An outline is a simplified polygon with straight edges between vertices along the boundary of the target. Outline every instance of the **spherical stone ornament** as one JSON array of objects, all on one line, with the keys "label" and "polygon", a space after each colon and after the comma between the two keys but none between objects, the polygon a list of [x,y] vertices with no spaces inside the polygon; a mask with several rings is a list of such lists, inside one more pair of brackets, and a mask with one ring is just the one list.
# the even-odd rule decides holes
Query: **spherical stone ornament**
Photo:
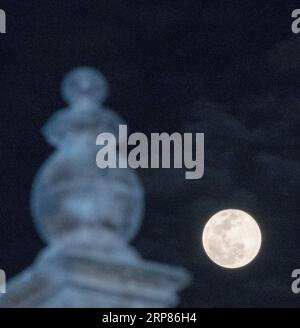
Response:
[{"label": "spherical stone ornament", "polygon": [[130,240],[136,235],[141,223],[144,211],[144,191],[140,180],[133,170],[127,169],[97,169],[93,172],[87,167],[82,167],[81,163],[72,161],[70,157],[58,153],[48,160],[41,168],[33,184],[31,198],[31,208],[34,221],[41,236],[47,242],[62,238],[77,230],[88,229],[95,231],[103,231],[107,230],[118,235],[125,240]]},{"label": "spherical stone ornament", "polygon": [[61,88],[62,95],[64,99],[71,107],[80,109],[84,109],[93,108],[93,106],[97,106],[105,100],[109,92],[109,88],[106,79],[102,73],[97,70],[93,68],[87,67],[80,67],[73,70],[67,74],[62,83]]}]

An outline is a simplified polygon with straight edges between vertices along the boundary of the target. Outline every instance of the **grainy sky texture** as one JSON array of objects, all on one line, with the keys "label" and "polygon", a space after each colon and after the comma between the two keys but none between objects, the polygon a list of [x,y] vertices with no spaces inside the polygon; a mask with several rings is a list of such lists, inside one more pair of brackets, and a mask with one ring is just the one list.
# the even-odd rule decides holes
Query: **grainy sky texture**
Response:
[{"label": "grainy sky texture", "polygon": [[[33,226],[29,206],[31,183],[39,167],[53,151],[44,141],[39,131],[53,113],[64,106],[59,90],[60,81],[67,71],[77,66],[85,65],[94,66],[103,72],[110,83],[111,93],[107,104],[125,118],[131,130],[147,133],[180,131],[205,133],[205,176],[199,181],[184,180],[184,171],[172,170],[140,170],[146,192],[146,213],[143,225],[134,243],[144,258],[186,267],[194,277],[192,285],[182,295],[181,306],[189,307],[278,306],[300,306],[300,296],[291,292],[291,271],[300,267],[300,239],[299,198],[300,176],[299,156],[300,138],[300,36],[291,32],[291,11],[299,6],[299,1],[182,1],[133,1],[117,0],[23,1],[9,0],[0,3],[7,14],[7,35],[0,35],[0,106],[1,110],[0,145],[0,265],[11,277],[30,264],[43,246]],[[253,263],[239,270],[229,271],[216,266],[205,255],[200,242],[201,231],[207,219],[216,212],[225,208],[238,208],[250,213],[261,226],[263,241],[261,253]]]}]

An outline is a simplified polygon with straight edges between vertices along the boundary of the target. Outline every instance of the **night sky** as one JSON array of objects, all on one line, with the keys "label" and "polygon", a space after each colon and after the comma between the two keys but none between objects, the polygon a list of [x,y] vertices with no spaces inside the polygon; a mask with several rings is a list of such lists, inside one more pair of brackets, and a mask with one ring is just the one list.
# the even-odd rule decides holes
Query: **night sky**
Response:
[{"label": "night sky", "polygon": [[[133,244],[145,259],[183,266],[193,274],[192,285],[181,294],[181,307],[299,307],[300,294],[296,295],[291,292],[291,272],[300,266],[300,201],[299,197],[300,177],[299,155],[300,139],[300,36],[291,32],[291,10],[300,7],[299,1],[202,1],[198,0],[142,1],[109,0],[27,1],[1,1],[0,6],[7,13],[7,34],[0,34],[0,107],[1,111],[0,144],[0,267],[11,277],[26,268],[44,246],[32,223],[29,205],[31,185],[37,170],[53,151],[40,134],[40,130],[53,113],[64,106],[59,90],[61,78],[72,68],[83,65],[94,66],[103,72],[110,83],[111,93],[106,105],[124,117],[132,131],[148,132],[205,132],[205,173],[202,179],[194,181],[184,179],[184,170],[160,169],[138,171],[145,185],[146,199],[146,211],[143,226]],[[237,270],[227,270],[217,266],[208,259],[202,247],[200,237],[204,224],[211,215],[224,208],[236,208],[246,211],[255,217],[262,230],[263,242],[260,254],[250,265]]]}]

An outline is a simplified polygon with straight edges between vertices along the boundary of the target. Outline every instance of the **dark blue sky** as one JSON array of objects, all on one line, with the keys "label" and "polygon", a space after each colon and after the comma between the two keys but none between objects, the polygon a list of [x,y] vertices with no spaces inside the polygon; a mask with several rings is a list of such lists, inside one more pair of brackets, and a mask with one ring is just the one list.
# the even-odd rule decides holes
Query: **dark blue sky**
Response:
[{"label": "dark blue sky", "polygon": [[[43,246],[32,224],[29,206],[31,183],[39,167],[52,151],[39,132],[52,113],[64,106],[59,93],[60,79],[73,67],[84,65],[95,66],[105,74],[111,86],[111,95],[106,105],[123,115],[132,129],[147,132],[192,130],[206,133],[206,170],[204,178],[196,182],[184,181],[184,176],[171,171],[159,170],[140,172],[145,184],[147,208],[144,224],[134,244],[145,258],[185,266],[194,276],[193,284],[182,296],[182,306],[300,306],[300,296],[290,293],[291,271],[300,266],[299,175],[300,71],[300,36],[291,33],[291,11],[300,4],[295,1],[176,1],[75,0],[63,1],[1,1],[0,7],[7,12],[7,35],[0,35],[0,104],[2,115],[0,133],[1,160],[0,189],[0,265],[11,277],[28,266]],[[201,248],[195,232],[201,230],[207,218],[219,209],[233,207],[248,211],[256,217],[262,228],[264,239],[261,255],[253,264],[233,272],[220,269],[209,261]]]}]

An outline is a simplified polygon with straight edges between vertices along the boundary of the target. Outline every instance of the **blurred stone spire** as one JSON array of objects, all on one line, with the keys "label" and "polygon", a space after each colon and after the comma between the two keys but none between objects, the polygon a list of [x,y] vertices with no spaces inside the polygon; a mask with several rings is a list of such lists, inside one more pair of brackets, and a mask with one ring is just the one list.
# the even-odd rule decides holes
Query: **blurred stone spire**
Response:
[{"label": "blurred stone spire", "polygon": [[7,293],[0,298],[0,307],[160,307],[173,306],[178,303],[177,292],[188,284],[189,275],[183,268],[173,267],[143,260],[139,255],[128,243],[136,234],[142,220],[144,204],[144,194],[142,185],[135,172],[130,169],[99,169],[96,164],[96,154],[100,147],[96,145],[96,136],[103,132],[111,132],[118,138],[118,126],[124,122],[116,113],[104,107],[103,102],[108,94],[108,85],[103,75],[93,68],[83,67],[71,71],[64,79],[62,85],[62,95],[69,107],[60,111],[52,117],[43,129],[43,133],[48,143],[56,148],[54,154],[47,160],[38,173],[33,185],[31,203],[33,218],[39,233],[48,245],[39,255],[33,265],[10,281],[7,287]]}]

